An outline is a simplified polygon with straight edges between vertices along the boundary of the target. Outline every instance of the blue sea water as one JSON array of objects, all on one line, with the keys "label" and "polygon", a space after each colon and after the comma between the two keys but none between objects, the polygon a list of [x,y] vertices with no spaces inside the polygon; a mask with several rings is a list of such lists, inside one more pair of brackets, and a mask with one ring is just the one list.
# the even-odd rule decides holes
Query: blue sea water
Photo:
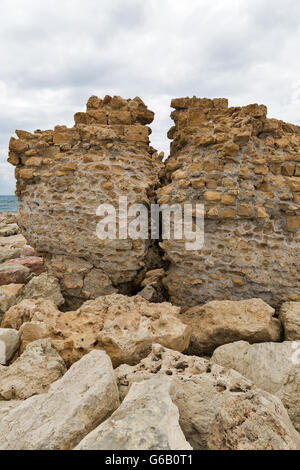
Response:
[{"label": "blue sea water", "polygon": [[18,210],[18,201],[16,196],[12,195],[6,196],[1,196],[0,194],[0,213],[3,212],[17,212]]}]

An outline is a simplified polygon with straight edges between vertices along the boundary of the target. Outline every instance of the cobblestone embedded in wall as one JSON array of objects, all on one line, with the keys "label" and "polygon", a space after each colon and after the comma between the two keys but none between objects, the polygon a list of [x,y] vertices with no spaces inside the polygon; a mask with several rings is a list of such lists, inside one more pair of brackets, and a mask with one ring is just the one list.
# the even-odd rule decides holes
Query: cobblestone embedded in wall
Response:
[{"label": "cobblestone embedded in wall", "polygon": [[227,99],[178,98],[172,101],[174,125],[167,136],[172,140],[170,157],[164,164],[149,144],[150,124],[155,116],[138,97],[132,100],[106,96],[103,101],[94,96],[88,101],[86,113],[76,113],[74,127],[57,126],[54,130],[37,131],[33,134],[17,130],[18,139],[11,138],[9,161],[16,166],[17,192],[20,203],[20,225],[28,241],[45,256],[48,267],[61,281],[64,294],[70,299],[84,300],[117,291],[127,294],[133,293],[141,282],[146,270],[161,266],[159,258],[150,241],[132,240],[101,241],[96,236],[96,208],[102,203],[118,204],[119,196],[127,196],[129,204],[136,203],[182,204],[196,202],[205,204],[205,245],[202,251],[185,251],[185,241],[164,241],[161,246],[169,263],[166,276],[163,281],[172,302],[185,308],[216,299],[230,299],[235,300],[258,297],[275,306],[285,300],[300,301],[300,247],[299,238],[300,216],[300,127],[267,117],[266,106],[251,105],[239,108],[228,108]]},{"label": "cobblestone embedded in wall", "polygon": [[148,110],[141,99],[125,100],[119,97],[106,97],[102,100],[92,96],[87,103],[87,113],[75,113],[75,127],[56,126],[54,130],[37,131],[33,134],[22,131],[16,131],[19,139],[11,138],[9,161],[16,166],[17,192],[20,214],[19,223],[28,241],[45,256],[48,267],[61,281],[64,294],[70,298],[89,299],[118,290],[128,294],[134,289],[136,276],[147,267],[150,242],[138,240],[110,240],[102,241],[96,237],[96,225],[99,220],[96,216],[96,208],[103,203],[111,203],[118,207],[119,196],[127,196],[129,204],[136,203],[150,204],[154,197],[162,164],[158,155],[149,145],[150,128],[145,125],[152,122],[155,113]]},{"label": "cobblestone embedded in wall", "polygon": [[215,99],[182,98],[173,100],[171,106],[176,109],[170,114],[176,124],[168,132],[168,137],[173,140],[171,146],[171,155],[166,162],[166,185],[158,190],[158,202],[167,204],[196,202],[205,204],[205,245],[203,251],[193,252],[185,251],[184,243],[177,241],[165,241],[162,246],[171,264],[164,282],[169,291],[171,302],[185,307],[203,303],[215,299],[242,299],[259,297],[274,306],[285,299],[300,300],[300,239],[299,235],[300,219],[300,127],[267,117],[267,107],[254,104],[239,108],[229,108],[227,99]]}]

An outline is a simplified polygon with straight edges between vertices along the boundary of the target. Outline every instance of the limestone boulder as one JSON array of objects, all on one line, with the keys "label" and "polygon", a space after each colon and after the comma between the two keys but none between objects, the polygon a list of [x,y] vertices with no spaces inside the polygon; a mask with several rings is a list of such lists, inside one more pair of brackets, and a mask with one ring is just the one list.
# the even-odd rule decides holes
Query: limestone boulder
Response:
[{"label": "limestone boulder", "polygon": [[6,312],[2,322],[3,327],[13,327],[20,330],[21,342],[21,351],[32,341],[47,337],[51,338],[52,344],[59,352],[65,361],[68,367],[93,349],[101,349],[106,351],[115,367],[123,363],[136,364],[150,353],[152,343],[158,343],[175,350],[182,351],[187,348],[190,340],[190,328],[182,323],[179,314],[179,308],[167,303],[153,304],[138,296],[129,297],[118,294],[114,294],[86,302],[78,311],[60,312],[52,302],[43,299],[37,300],[28,299],[21,302]]},{"label": "limestone boulder", "polygon": [[18,265],[26,266],[30,271],[38,276],[39,275],[44,271],[44,263],[43,258],[39,257],[31,256],[33,257],[25,257],[6,261],[5,264],[13,265],[17,264]]},{"label": "limestone boulder", "polygon": [[12,236],[8,237],[0,237],[0,247],[8,249],[20,249],[24,246],[28,244],[24,236],[20,234]]},{"label": "limestone boulder", "polygon": [[[196,450],[202,450],[209,449],[209,442],[210,430],[218,412],[222,409],[227,399],[237,396],[246,397],[249,392],[253,392],[253,396],[265,396],[266,392],[262,392],[248,379],[233,370],[224,368],[205,359],[194,356],[186,356],[178,352],[169,350],[159,345],[153,345],[151,354],[136,366],[122,365],[115,370],[121,401],[125,397],[133,383],[149,379],[155,375],[162,375],[171,377],[175,380],[177,393],[174,402],[179,409],[180,417],[180,425],[188,442]],[[291,440],[295,440],[295,431],[287,415],[286,419],[291,429]],[[282,410],[283,404],[275,397],[278,409]]]},{"label": "limestone boulder", "polygon": [[53,276],[47,273],[42,273],[41,275],[32,278],[24,287],[20,293],[18,300],[19,301],[26,299],[36,299],[41,298],[45,299],[50,300],[58,307],[64,304],[64,298],[63,298],[58,280]]},{"label": "limestone boulder", "polygon": [[20,337],[18,331],[11,329],[6,329],[0,328],[0,364],[4,365],[8,364],[15,354],[19,348],[20,344]]},{"label": "limestone boulder", "polygon": [[280,312],[280,318],[283,324],[284,334],[285,340],[289,341],[300,340],[300,302],[286,302],[282,304]]},{"label": "limestone boulder", "polygon": [[67,370],[63,360],[56,351],[52,348],[50,340],[45,339],[34,342],[28,345],[24,353],[14,362],[8,367],[0,366],[0,400],[24,400],[34,395],[44,393],[48,391],[50,384],[61,378]]},{"label": "limestone boulder", "polygon": [[0,266],[0,286],[14,283],[15,284],[24,284],[30,280],[31,272],[29,268],[21,264],[16,263],[12,264],[2,263]]},{"label": "limestone boulder", "polygon": [[250,344],[243,341],[222,346],[216,349],[212,357],[213,361],[225,367],[234,369],[255,383],[256,386],[280,398],[288,413],[296,429],[300,432],[300,341],[294,342]]},{"label": "limestone boulder", "polygon": [[53,383],[47,393],[29,398],[7,414],[0,422],[0,450],[69,450],[73,448],[89,433],[110,416],[119,404],[118,392],[110,359],[103,351],[93,351],[78,362],[59,380]]},{"label": "limestone boulder", "polygon": [[3,401],[0,400],[0,424],[2,420],[10,411],[11,411],[22,403],[22,401],[21,400],[17,400]]},{"label": "limestone boulder", "polygon": [[5,312],[10,308],[17,303],[17,301],[20,291],[22,290],[23,284],[11,284],[4,286],[0,287],[0,323],[1,325],[2,318]]},{"label": "limestone boulder", "polygon": [[86,437],[83,440],[76,448],[76,450],[172,450],[191,450],[192,448],[187,442],[179,425],[179,414],[178,409],[171,399],[175,393],[174,387],[175,383],[169,378],[161,376],[157,376],[148,380],[138,383],[133,384],[128,394],[122,404],[114,414]]},{"label": "limestone boulder", "polygon": [[0,225],[0,237],[7,237],[19,234],[20,230],[17,224],[13,223],[15,224],[8,224]]},{"label": "limestone boulder", "polygon": [[300,441],[298,432],[294,429],[290,421],[287,413],[280,400],[270,394],[260,391],[250,391],[243,395],[237,394],[227,399],[217,414],[211,426],[208,441],[208,446],[210,450],[271,450],[275,451],[282,450],[300,450]]},{"label": "limestone boulder", "polygon": [[242,340],[252,343],[257,343],[271,341],[279,341],[281,336],[281,324],[279,320],[274,317],[275,310],[260,299],[250,299],[241,301],[213,301],[201,306],[197,306],[190,309],[183,313],[181,317],[183,322],[192,328],[192,334],[188,353],[197,355],[212,354],[217,347],[224,344]]},{"label": "limestone boulder", "polygon": [[19,258],[21,254],[21,250],[17,248],[12,248],[0,247],[0,263],[2,263],[7,260]]}]

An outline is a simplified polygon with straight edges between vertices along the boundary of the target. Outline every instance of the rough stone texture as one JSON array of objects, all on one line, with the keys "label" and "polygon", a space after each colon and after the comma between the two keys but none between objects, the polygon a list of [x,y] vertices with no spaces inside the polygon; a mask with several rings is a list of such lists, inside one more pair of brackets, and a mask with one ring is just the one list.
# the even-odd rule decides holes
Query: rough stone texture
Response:
[{"label": "rough stone texture", "polygon": [[12,400],[8,401],[0,401],[0,424],[2,420],[10,411],[19,406],[22,402],[21,400]]},{"label": "rough stone texture", "polygon": [[190,328],[181,322],[179,314],[179,308],[166,303],[157,304],[151,303],[140,297],[128,297],[118,294],[111,295],[100,297],[94,301],[87,301],[78,311],[60,312],[51,301],[43,300],[25,300],[13,307],[6,313],[2,322],[3,327],[13,327],[20,330],[21,342],[21,351],[31,342],[38,339],[47,337],[51,338],[52,344],[59,352],[68,366],[78,360],[85,354],[94,349],[104,349],[110,357],[115,367],[122,363],[136,364],[150,352],[152,343],[158,343],[170,348],[181,351],[187,348],[190,340]]},{"label": "rough stone texture", "polygon": [[29,268],[21,264],[10,264],[4,263],[0,265],[0,286],[11,284],[13,283],[18,284],[25,284],[30,278],[32,274]]},{"label": "rough stone texture", "polygon": [[14,264],[26,266],[30,271],[38,276],[39,275],[44,271],[44,263],[43,258],[39,257],[22,257],[24,258],[13,259],[5,261],[5,265],[9,264],[16,265]]},{"label": "rough stone texture", "polygon": [[3,224],[5,225],[0,224],[0,237],[7,237],[19,234],[19,230],[20,231],[18,226],[15,222],[14,224]]},{"label": "rough stone texture", "polygon": [[17,248],[12,248],[0,247],[0,263],[2,263],[7,260],[19,258],[21,254],[21,250]]},{"label": "rough stone texture", "polygon": [[110,359],[103,351],[93,351],[78,362],[59,380],[51,385],[48,393],[35,396],[28,399],[5,416],[0,423],[0,450],[68,450],[73,448],[90,432],[110,416],[119,404],[118,392]]},{"label": "rough stone texture", "polygon": [[147,272],[144,280],[142,281],[141,286],[142,290],[137,294],[149,301],[158,303],[164,301],[166,297],[165,289],[163,285],[162,280],[165,275],[165,269],[158,269],[152,270]]},{"label": "rough stone texture", "polygon": [[27,244],[26,240],[23,235],[20,234],[18,235],[7,237],[0,237],[0,247],[3,249],[21,249]]},{"label": "rough stone texture", "polygon": [[4,286],[0,287],[0,323],[1,325],[2,318],[5,312],[10,308],[17,303],[17,300],[21,290],[22,290],[23,284],[11,284]]},{"label": "rough stone texture", "polygon": [[0,364],[4,365],[8,364],[13,357],[17,351],[20,345],[20,337],[18,332],[14,329],[9,329],[0,328]]},{"label": "rough stone texture", "polygon": [[25,351],[13,364],[8,367],[0,366],[0,400],[24,400],[34,395],[44,393],[48,391],[50,384],[61,378],[67,370],[63,360],[56,351],[52,348],[50,340],[44,339],[32,343],[28,345]]},{"label": "rough stone texture", "polygon": [[192,449],[185,439],[184,435],[179,425],[179,415],[178,408],[172,403],[172,397],[175,393],[173,380],[166,377],[158,376],[137,384],[133,384],[128,394],[120,407],[110,418],[91,433],[76,447],[76,450],[186,450]]},{"label": "rough stone texture", "polygon": [[182,321],[191,327],[192,331],[191,341],[189,346],[188,353],[197,355],[212,354],[214,350],[218,346],[236,341],[243,340],[253,343],[257,343],[269,341],[279,341],[281,334],[281,326],[280,321],[273,316],[275,312],[273,308],[260,299],[249,299],[244,301],[213,301],[206,304],[207,305],[193,307],[181,315]]},{"label": "rough stone texture", "polygon": [[210,434],[210,429],[218,412],[224,407],[227,399],[237,396],[244,397],[251,404],[252,399],[247,392],[251,392],[254,400],[258,397],[267,397],[268,401],[273,401],[280,413],[278,417],[278,423],[280,427],[283,415],[286,428],[292,429],[290,433],[291,439],[295,441],[295,433],[287,415],[284,415],[283,406],[279,399],[259,390],[247,379],[234,370],[226,369],[205,359],[194,356],[186,356],[178,352],[171,351],[159,345],[153,345],[151,354],[135,366],[123,365],[115,370],[121,401],[126,395],[132,383],[143,381],[157,374],[171,376],[175,382],[177,394],[173,401],[179,409],[180,417],[180,425],[188,442],[196,449],[209,449],[208,439]]},{"label": "rough stone texture", "polygon": [[282,304],[280,312],[280,318],[282,322],[284,331],[284,337],[286,341],[300,340],[300,302],[286,302]]},{"label": "rough stone texture", "polygon": [[19,302],[25,299],[36,299],[41,298],[45,299],[50,300],[58,307],[64,304],[64,299],[61,292],[59,282],[55,277],[50,275],[46,273],[44,273],[39,276],[34,278],[26,285],[24,287],[20,293],[18,300]]},{"label": "rough stone texture", "polygon": [[227,399],[223,406],[218,412],[211,427],[208,439],[208,446],[210,450],[300,450],[300,442],[299,435],[292,425],[285,409],[279,399],[269,394],[262,392],[251,391],[245,394],[233,396]]},{"label": "rough stone texture", "polygon": [[296,429],[300,432],[300,408],[299,404],[300,396],[300,342],[266,343],[251,345],[245,341],[241,341],[219,347],[214,353],[212,360],[225,367],[234,369],[254,382],[256,386],[280,398],[288,413]]},{"label": "rough stone texture", "polygon": [[200,99],[195,97],[174,99],[170,105],[175,109],[171,115],[176,123],[167,136],[172,139],[171,154],[166,163],[166,176],[163,187],[158,189],[158,202],[168,204],[205,203],[205,244],[203,250],[186,252],[184,241],[165,240],[162,247],[171,264],[165,282],[170,294],[170,301],[185,308],[210,301],[223,299],[236,300],[259,297],[275,307],[284,300],[300,301],[300,253],[299,238],[300,216],[300,127],[274,119],[268,119],[266,106],[255,104],[243,107],[229,107],[226,99]]},{"label": "rough stone texture", "polygon": [[[60,280],[64,294],[69,298],[84,300],[113,292],[115,287],[122,293],[131,293],[135,288],[135,277],[149,266],[148,254],[150,242],[146,240],[100,240],[96,235],[96,227],[100,219],[96,214],[96,210],[101,203],[111,203],[117,208],[120,196],[126,196],[129,204],[141,203],[149,205],[154,200],[155,188],[159,182],[159,174],[162,164],[158,155],[149,145],[149,135],[151,131],[146,125],[152,122],[154,115],[144,104],[140,98],[125,100],[119,97],[106,97],[102,100],[94,96],[89,99],[86,113],[76,113],[74,127],[56,126],[54,130],[37,131],[33,134],[23,131],[16,131],[18,139],[11,138],[9,162],[16,166],[17,189],[16,193],[19,199],[19,224],[29,243],[45,256],[48,267]],[[104,293],[100,290],[104,278]]]}]

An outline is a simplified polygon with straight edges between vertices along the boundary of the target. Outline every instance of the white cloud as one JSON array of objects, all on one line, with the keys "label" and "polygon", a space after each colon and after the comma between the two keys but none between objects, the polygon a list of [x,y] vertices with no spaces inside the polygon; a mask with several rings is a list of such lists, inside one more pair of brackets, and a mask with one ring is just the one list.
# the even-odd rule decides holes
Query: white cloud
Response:
[{"label": "white cloud", "polygon": [[[126,98],[139,95],[157,115],[153,124],[152,145],[168,153],[169,145],[166,134],[171,125],[169,104],[172,97],[193,95],[211,97],[228,97],[232,105],[243,105],[254,102],[267,104],[271,116],[294,122],[299,122],[300,87],[298,54],[300,42],[300,2],[296,0],[216,0],[212,2],[208,0],[153,0],[146,2],[139,0],[54,0],[50,3],[36,0],[0,0],[0,58],[1,62],[0,83],[0,160],[6,157],[9,138],[18,127],[29,130],[52,127],[56,124],[72,125],[74,112],[84,109],[85,103],[90,95],[118,94]],[[8,165],[0,163],[0,193],[13,192],[12,170]]]}]

